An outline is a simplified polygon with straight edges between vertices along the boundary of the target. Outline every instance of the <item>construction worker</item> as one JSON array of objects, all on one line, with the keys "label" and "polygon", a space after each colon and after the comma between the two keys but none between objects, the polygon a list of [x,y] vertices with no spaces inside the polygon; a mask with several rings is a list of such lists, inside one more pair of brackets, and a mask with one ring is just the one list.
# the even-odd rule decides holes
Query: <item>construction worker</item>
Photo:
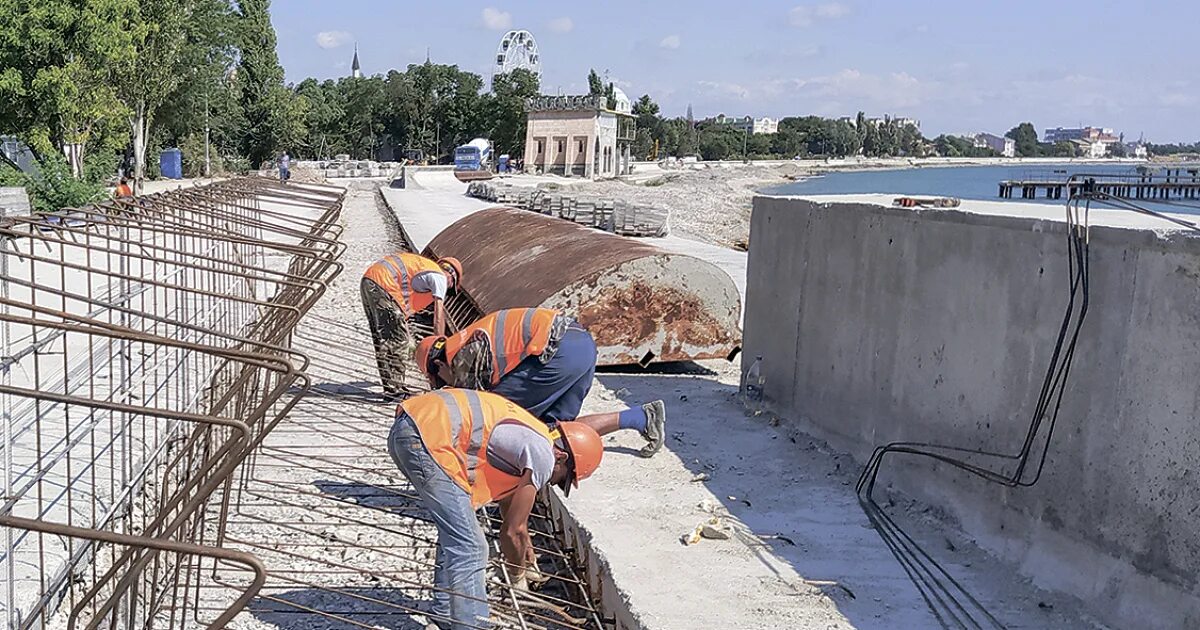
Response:
[{"label": "construction worker", "polygon": [[503,559],[514,585],[527,589],[526,569],[536,575],[536,565],[528,562],[535,556],[527,525],[537,492],[548,484],[555,484],[566,494],[597,469],[604,453],[601,438],[593,429],[580,423],[562,422],[553,430],[510,401],[494,394],[463,389],[444,389],[409,398],[400,404],[388,442],[389,452],[399,469],[410,481],[437,528],[438,539],[435,562],[433,618],[440,627],[463,628],[488,627],[489,613],[485,581],[488,547],[475,511],[485,505],[499,502],[502,518],[499,534]]},{"label": "construction worker", "polygon": [[381,259],[366,270],[360,285],[362,301],[371,328],[382,385],[386,395],[393,396],[400,394],[404,385],[404,367],[411,360],[415,343],[410,321],[417,315],[423,317],[432,308],[432,326],[435,334],[445,334],[446,319],[444,301],[449,290],[459,286],[462,276],[462,265],[457,259],[448,257],[435,261],[412,253],[402,252]]},{"label": "construction worker", "polygon": [[596,364],[597,350],[593,336],[575,320],[555,310],[542,308],[516,308],[502,310],[486,315],[449,338],[440,335],[426,336],[417,346],[414,357],[418,368],[428,376],[432,388],[447,386],[491,391],[516,403],[548,424],[572,420],[586,423],[602,435],[621,429],[636,429],[649,443],[640,452],[647,458],[662,448],[665,434],[665,406],[661,400],[616,413],[579,416],[582,405],[590,389]]},{"label": "construction worker", "polygon": [[126,178],[122,177],[119,182],[119,183],[114,192],[114,199],[129,199],[133,197],[133,192]]}]

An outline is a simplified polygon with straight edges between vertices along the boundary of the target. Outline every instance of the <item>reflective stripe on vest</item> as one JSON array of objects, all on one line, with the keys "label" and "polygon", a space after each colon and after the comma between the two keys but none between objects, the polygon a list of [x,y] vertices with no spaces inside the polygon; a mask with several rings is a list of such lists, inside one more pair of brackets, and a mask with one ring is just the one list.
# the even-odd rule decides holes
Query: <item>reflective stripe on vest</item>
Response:
[{"label": "reflective stripe on vest", "polygon": [[[518,308],[498,311],[485,316],[448,339],[446,345],[447,360],[452,361],[460,348],[471,339],[475,331],[482,330],[489,335],[493,364],[491,382],[493,386],[527,357],[541,354],[548,343],[554,320],[559,313],[553,309],[533,308]],[[510,330],[510,323],[520,316],[520,330]]]},{"label": "reflective stripe on vest", "polygon": [[417,427],[427,451],[452,480],[470,494],[473,506],[477,508],[512,493],[520,482],[520,478],[498,470],[487,462],[486,449],[491,430],[502,421],[518,422],[534,430],[550,442],[554,440],[548,427],[526,411],[504,398],[495,394],[462,389],[444,389],[408,399],[400,407],[412,418]]},{"label": "reflective stripe on vest", "polygon": [[415,254],[403,252],[398,254],[387,256],[373,264],[364,275],[382,287],[400,306],[406,316],[423,311],[434,301],[430,293],[414,291],[411,285],[412,279],[419,274],[428,272],[445,273],[436,262]]}]

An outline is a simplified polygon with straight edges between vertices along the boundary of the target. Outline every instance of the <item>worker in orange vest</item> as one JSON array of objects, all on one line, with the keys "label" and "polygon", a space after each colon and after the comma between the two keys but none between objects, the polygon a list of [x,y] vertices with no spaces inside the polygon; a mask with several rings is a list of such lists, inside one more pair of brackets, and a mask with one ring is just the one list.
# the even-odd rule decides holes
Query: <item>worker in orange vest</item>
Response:
[{"label": "worker in orange vest", "polygon": [[536,574],[537,567],[529,562],[535,556],[527,524],[538,491],[550,484],[558,486],[566,494],[597,469],[604,453],[601,438],[591,427],[575,422],[562,422],[553,430],[510,401],[494,394],[463,389],[444,389],[409,398],[400,404],[388,443],[390,456],[412,485],[439,530],[435,564],[432,618],[439,627],[464,628],[488,627],[489,614],[485,577],[489,549],[475,512],[486,504],[499,503],[501,511],[500,544],[509,577],[518,588],[528,588],[527,569]]},{"label": "worker in orange vest", "polygon": [[649,442],[640,452],[647,458],[663,447],[666,415],[664,401],[658,400],[620,412],[579,416],[584,401],[591,387],[597,358],[596,344],[591,334],[573,319],[556,310],[543,308],[513,308],[488,314],[450,337],[435,335],[425,337],[417,346],[414,357],[417,367],[425,373],[434,389],[446,386],[492,391],[516,403],[548,424],[571,420],[586,423],[602,435],[623,429],[636,429]]},{"label": "worker in orange vest", "polygon": [[114,192],[114,198],[119,199],[129,199],[133,197],[133,192],[126,178],[122,177]]},{"label": "worker in orange vest", "polygon": [[461,283],[463,268],[458,259],[447,257],[435,261],[416,254],[402,252],[382,258],[367,269],[361,281],[361,297],[372,334],[381,381],[385,394],[393,398],[404,390],[404,367],[412,359],[415,342],[411,325],[413,319],[428,322],[426,314],[432,310],[432,327],[436,335],[446,334],[446,317],[444,304],[448,291]]}]

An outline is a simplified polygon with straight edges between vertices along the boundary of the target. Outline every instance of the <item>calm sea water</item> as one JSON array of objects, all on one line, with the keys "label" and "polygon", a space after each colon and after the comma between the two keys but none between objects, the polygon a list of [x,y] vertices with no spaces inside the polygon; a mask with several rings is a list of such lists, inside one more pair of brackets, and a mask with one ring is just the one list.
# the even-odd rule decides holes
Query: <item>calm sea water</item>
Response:
[{"label": "calm sea water", "polygon": [[[768,189],[764,191],[773,194],[809,195],[879,193],[930,196],[946,196],[966,199],[999,200],[998,185],[1000,181],[1013,179],[1065,180],[1072,175],[1081,174],[1112,175],[1128,175],[1136,173],[1136,165],[1056,164],[1037,165],[948,167],[929,167],[910,169],[832,173]],[[1185,208],[1175,207],[1171,211],[1195,213]],[[1022,201],[1018,190],[1011,201]]]}]

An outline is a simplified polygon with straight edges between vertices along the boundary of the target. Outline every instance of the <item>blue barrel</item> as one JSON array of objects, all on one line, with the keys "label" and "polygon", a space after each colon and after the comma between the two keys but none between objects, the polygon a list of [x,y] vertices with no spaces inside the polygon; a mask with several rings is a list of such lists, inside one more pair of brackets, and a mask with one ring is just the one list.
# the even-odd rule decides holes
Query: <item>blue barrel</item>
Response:
[{"label": "blue barrel", "polygon": [[160,172],[163,177],[171,179],[183,179],[182,166],[182,157],[181,150],[177,148],[170,148],[162,151],[160,155]]},{"label": "blue barrel", "polygon": [[499,157],[498,164],[498,171],[503,173],[508,172],[509,168],[510,157],[508,154],[504,154]]}]

